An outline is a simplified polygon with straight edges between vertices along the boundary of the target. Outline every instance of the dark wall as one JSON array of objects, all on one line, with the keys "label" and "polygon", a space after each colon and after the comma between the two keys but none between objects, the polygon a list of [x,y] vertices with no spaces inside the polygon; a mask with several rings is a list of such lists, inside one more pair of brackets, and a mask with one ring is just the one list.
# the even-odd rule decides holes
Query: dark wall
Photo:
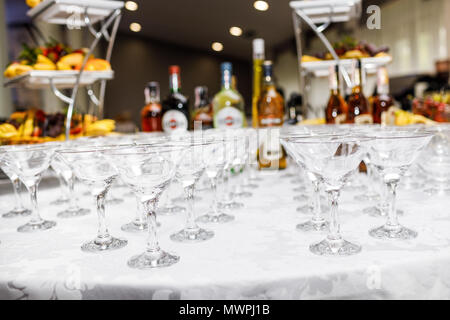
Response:
[{"label": "dark wall", "polygon": [[140,124],[139,113],[144,104],[144,88],[147,82],[154,80],[160,82],[161,90],[161,99],[169,93],[168,66],[176,63],[181,69],[181,76],[182,92],[190,97],[190,104],[193,104],[194,87],[198,85],[207,85],[211,98],[220,88],[220,62],[229,61],[233,63],[233,71],[237,78],[238,89],[244,97],[246,105],[246,111],[249,115],[251,111],[252,66],[250,61],[237,60],[219,55],[212,52],[206,52],[159,42],[154,40],[132,35],[118,34],[111,61],[112,66],[115,73],[115,79],[108,82],[105,100],[105,117],[112,118],[125,112],[129,112],[136,124]]}]

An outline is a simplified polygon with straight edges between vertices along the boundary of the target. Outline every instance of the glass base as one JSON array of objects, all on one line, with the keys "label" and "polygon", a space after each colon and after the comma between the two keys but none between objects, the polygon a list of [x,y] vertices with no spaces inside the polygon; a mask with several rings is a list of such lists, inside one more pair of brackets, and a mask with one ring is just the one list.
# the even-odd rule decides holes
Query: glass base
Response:
[{"label": "glass base", "polygon": [[373,194],[363,194],[357,195],[353,198],[357,201],[365,202],[368,201],[380,201],[380,195],[375,193],[371,193]]},{"label": "glass base", "polygon": [[122,203],[124,200],[120,198],[114,198],[116,197],[112,198],[106,199],[106,203],[110,205],[114,205]]},{"label": "glass base", "polygon": [[290,183],[295,184],[299,184],[303,183],[303,180],[299,178],[295,178],[295,179],[290,180]]},{"label": "glass base", "polygon": [[254,177],[250,177],[249,179],[250,181],[259,182],[263,180],[261,177],[255,177],[257,176]]},{"label": "glass base", "polygon": [[368,189],[367,186],[363,185],[347,185],[343,187],[343,190],[351,192],[354,191],[366,191]]},{"label": "glass base", "polygon": [[64,204],[69,203],[69,199],[65,198],[59,198],[55,200],[51,202],[50,201],[50,205],[60,205]]},{"label": "glass base", "polygon": [[252,192],[242,191],[238,193],[233,192],[229,194],[233,197],[240,198],[248,198],[252,196]]},{"label": "glass base", "polygon": [[319,255],[334,256],[347,256],[356,254],[361,251],[361,246],[347,241],[343,239],[335,240],[331,240],[327,238],[317,243],[310,245],[310,251],[315,254]]},{"label": "glass base", "polygon": [[243,203],[232,201],[233,202],[225,203],[218,203],[218,208],[221,209],[239,209],[243,207],[244,205]]},{"label": "glass base", "polygon": [[394,227],[386,225],[380,227],[372,229],[369,231],[369,235],[373,237],[373,238],[382,239],[399,239],[406,240],[416,238],[418,234],[416,231],[407,228],[400,225]]},{"label": "glass base", "polygon": [[[186,201],[185,197],[183,196],[178,196],[180,197],[173,198],[172,201],[175,202],[182,202]],[[194,195],[194,201],[201,201],[202,199],[203,198],[197,195]]]},{"label": "glass base", "polygon": [[180,257],[161,250],[155,253],[147,252],[147,251],[141,254],[131,257],[128,261],[128,266],[132,268],[141,269],[149,269],[154,268],[167,267],[176,263],[179,261]]},{"label": "glass base", "polygon": [[308,221],[303,223],[298,224],[296,227],[297,230],[300,231],[306,232],[311,231],[327,231],[329,226],[328,222],[327,222],[324,220],[319,220],[317,221],[311,220]]},{"label": "glass base", "polygon": [[57,216],[57,217],[62,218],[68,218],[84,216],[90,213],[90,211],[89,209],[79,208],[80,209],[72,210],[68,209],[58,213]]},{"label": "glass base", "polygon": [[428,188],[423,191],[423,192],[428,195],[431,196],[435,196],[433,195],[440,196],[450,196],[450,189],[444,189],[432,188]]},{"label": "glass base", "polygon": [[298,186],[300,187],[293,188],[294,193],[295,192],[300,192],[298,193],[305,192],[307,191],[307,187],[305,186]]},{"label": "glass base", "polygon": [[17,231],[19,232],[23,232],[27,233],[32,232],[42,231],[50,229],[56,226],[56,222],[52,221],[44,220],[39,221],[41,222],[35,223],[29,222],[24,225],[18,227]]},{"label": "glass base", "polygon": [[160,215],[173,215],[178,213],[182,213],[186,211],[186,208],[181,206],[173,205],[175,206],[167,207],[161,207],[157,209],[157,214]]},{"label": "glass base", "polygon": [[313,210],[313,207],[311,205],[307,204],[302,206],[301,206],[296,209],[296,211],[301,213],[308,214],[312,214]]},{"label": "glass base", "polygon": [[121,226],[121,230],[127,232],[132,232],[134,233],[139,232],[143,232],[147,231],[147,223],[142,223],[134,222],[135,221],[128,223]]},{"label": "glass base", "polygon": [[128,242],[127,240],[111,237],[109,237],[109,238],[101,240],[101,241],[97,239],[91,240],[93,241],[86,242],[81,246],[81,250],[85,252],[100,252],[110,250],[114,250],[122,248],[126,246]]},{"label": "glass base", "polygon": [[304,202],[309,200],[309,197],[305,195],[296,195],[298,196],[294,196],[293,199],[295,201]]},{"label": "glass base", "polygon": [[[388,214],[386,212],[385,214],[382,210],[375,206],[371,207],[370,207],[363,209],[363,211],[365,214],[369,214],[370,216],[379,217],[384,217]],[[402,215],[404,214],[403,210],[398,209],[397,211],[397,215]]]},{"label": "glass base", "polygon": [[243,184],[242,187],[249,189],[254,189],[258,188],[258,185],[250,183],[246,183],[248,184]]},{"label": "glass base", "polygon": [[296,174],[289,172],[287,173],[283,173],[285,174],[281,175],[281,178],[291,178],[295,176],[296,176]]},{"label": "glass base", "polygon": [[31,214],[31,210],[27,209],[23,208],[25,209],[14,209],[2,215],[3,218],[8,218],[23,217],[28,216]]},{"label": "glass base", "polygon": [[206,214],[199,217],[196,221],[202,223],[227,223],[232,221],[236,218],[233,215],[225,214],[226,213],[222,213],[217,215],[211,214]]},{"label": "glass base", "polygon": [[201,228],[197,228],[195,229],[184,229],[170,236],[171,240],[178,242],[200,242],[205,241],[210,239],[214,236],[214,232],[210,230],[206,230]]}]

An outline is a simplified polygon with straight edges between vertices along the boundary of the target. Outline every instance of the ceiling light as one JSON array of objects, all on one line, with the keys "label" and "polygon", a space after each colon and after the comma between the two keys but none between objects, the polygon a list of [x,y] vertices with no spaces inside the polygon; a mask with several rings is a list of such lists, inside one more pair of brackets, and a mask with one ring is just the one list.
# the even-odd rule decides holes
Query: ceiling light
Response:
[{"label": "ceiling light", "polygon": [[223,44],[219,42],[213,42],[211,47],[212,47],[213,50],[219,52],[223,50]]},{"label": "ceiling light", "polygon": [[266,1],[258,0],[259,1],[255,1],[253,5],[255,9],[260,11],[264,11],[268,10],[269,6],[269,5]]},{"label": "ceiling light", "polygon": [[136,2],[132,1],[126,1],[125,4],[125,8],[130,11],[136,11],[138,8],[138,4]]},{"label": "ceiling light", "polygon": [[142,28],[140,24],[138,23],[134,23],[136,22],[130,24],[130,30],[134,32],[138,32],[141,31]]},{"label": "ceiling light", "polygon": [[234,36],[241,36],[242,34],[242,29],[240,27],[234,26],[229,29],[230,34]]}]

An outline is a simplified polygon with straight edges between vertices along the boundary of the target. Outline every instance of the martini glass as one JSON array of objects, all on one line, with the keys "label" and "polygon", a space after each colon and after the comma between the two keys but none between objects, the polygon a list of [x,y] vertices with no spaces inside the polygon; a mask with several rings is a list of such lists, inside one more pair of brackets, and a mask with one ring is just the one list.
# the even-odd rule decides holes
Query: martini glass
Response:
[{"label": "martini glass", "polygon": [[429,195],[446,196],[450,196],[450,125],[439,125],[427,129],[427,132],[433,133],[434,135],[431,141],[420,157],[417,162],[419,167],[427,174],[432,183],[424,192]]},{"label": "martini glass", "polygon": [[186,147],[161,144],[157,146],[153,145],[144,145],[106,150],[104,153],[111,163],[118,171],[122,179],[133,191],[141,203],[147,218],[148,230],[148,235],[146,241],[146,250],[142,253],[131,257],[127,264],[132,268],[145,269],[169,266],[179,261],[179,256],[165,251],[160,248],[157,236],[157,231],[156,210],[159,199],[162,193],[169,185],[176,172],[177,164],[183,156]]},{"label": "martini glass", "polygon": [[235,180],[234,191],[230,194],[234,198],[247,198],[252,196],[252,193],[243,189],[244,180],[244,173],[246,169],[247,160],[249,155],[248,153],[249,145],[249,136],[244,133],[246,132],[242,130],[242,139],[235,140],[238,142],[234,144],[235,150],[235,157],[233,161],[231,170],[232,176],[235,176]]},{"label": "martini glass", "polygon": [[222,173],[224,168],[227,161],[227,144],[233,143],[233,140],[223,139],[217,144],[210,148],[205,149],[205,156],[209,161],[205,172],[210,181],[211,188],[213,193],[213,200],[210,211],[204,215],[200,216],[197,220],[198,222],[207,223],[226,223],[234,220],[234,216],[223,212],[222,210],[218,208],[218,201],[217,186],[219,179],[220,174]]},{"label": "martini glass", "polygon": [[369,134],[374,140],[370,142],[369,154],[371,162],[378,168],[388,191],[389,206],[388,209],[387,221],[384,225],[369,231],[369,233],[372,237],[380,239],[409,239],[417,237],[417,232],[401,225],[398,221],[398,215],[396,207],[396,195],[398,183],[403,175],[431,140],[432,134],[424,132],[417,132],[405,129],[404,131],[396,130],[389,130],[375,131]]},{"label": "martini glass", "polygon": [[31,214],[31,210],[27,209],[23,206],[23,202],[21,196],[21,183],[19,177],[13,171],[9,169],[7,165],[3,165],[0,160],[0,167],[8,178],[9,178],[13,186],[14,193],[15,197],[15,203],[14,208],[7,212],[2,215],[2,217],[7,218],[11,218],[18,217],[27,216]]},{"label": "martini glass", "polygon": [[63,181],[61,185],[66,185],[68,190],[68,208],[58,213],[57,216],[61,218],[68,218],[82,216],[89,214],[91,210],[84,208],[80,208],[78,204],[78,200],[75,193],[74,189],[75,181],[75,176],[70,166],[65,163],[60,157],[53,157],[51,161],[51,167]]},{"label": "martini glass", "polygon": [[113,237],[109,232],[106,221],[105,205],[107,194],[118,174],[116,170],[107,160],[102,152],[110,147],[90,146],[79,146],[68,149],[61,149],[56,151],[56,156],[70,166],[77,178],[82,182],[89,186],[91,194],[95,199],[96,203],[98,219],[98,229],[96,238],[90,241],[83,243],[81,247],[82,251],[89,252],[100,252],[113,250],[122,248],[126,246],[128,241],[124,239]]},{"label": "martini glass", "polygon": [[[320,196],[320,191],[319,187],[321,182],[321,178],[317,175],[311,171],[306,168],[304,163],[300,154],[298,154],[297,147],[295,143],[296,139],[295,137],[288,138],[284,137],[286,138],[281,138],[281,142],[285,149],[293,155],[297,161],[299,166],[306,170],[308,176],[313,185],[313,191],[312,198],[313,204],[312,209],[313,217],[309,220],[296,226],[297,230],[302,231],[322,231],[328,229],[328,224],[322,215]],[[305,136],[309,136],[309,134],[305,134]]]},{"label": "martini glass", "polygon": [[43,172],[49,168],[52,155],[54,151],[54,147],[44,144],[39,145],[25,146],[9,146],[1,149],[4,151],[2,161],[7,167],[10,170],[16,174],[29,191],[32,207],[31,218],[29,222],[17,228],[18,232],[33,232],[46,230],[56,226],[56,222],[42,219],[39,213],[37,197],[37,190]]},{"label": "martini glass", "polygon": [[329,197],[331,205],[330,216],[329,233],[325,239],[317,243],[310,245],[311,252],[320,255],[343,256],[356,254],[361,251],[361,246],[357,244],[349,242],[343,238],[340,232],[340,225],[338,215],[338,201],[340,194],[342,188],[353,171],[358,167],[366,152],[365,145],[371,140],[362,137],[345,135],[325,135],[321,136],[299,137],[289,140],[290,147],[296,150],[295,154],[296,160],[304,165],[308,171],[315,175],[318,179],[324,182],[326,191]]},{"label": "martini glass", "polygon": [[185,227],[181,230],[171,235],[170,237],[173,241],[186,243],[199,242],[205,241],[211,239],[214,235],[213,231],[201,228],[197,225],[194,207],[195,209],[195,201],[194,196],[195,186],[206,169],[210,160],[206,155],[210,154],[209,149],[215,147],[220,143],[210,139],[196,138],[194,133],[193,139],[188,144],[186,140],[180,143],[186,148],[186,151],[179,163],[176,174],[177,179],[181,182],[184,191],[187,204],[187,217]]},{"label": "martini glass", "polygon": [[247,189],[255,189],[259,186],[254,182],[260,181],[260,178],[256,177],[256,173],[258,169],[257,155],[258,145],[258,135],[257,130],[252,128],[248,128],[244,130],[248,138],[247,155],[247,161],[245,165],[244,176],[242,186]]}]

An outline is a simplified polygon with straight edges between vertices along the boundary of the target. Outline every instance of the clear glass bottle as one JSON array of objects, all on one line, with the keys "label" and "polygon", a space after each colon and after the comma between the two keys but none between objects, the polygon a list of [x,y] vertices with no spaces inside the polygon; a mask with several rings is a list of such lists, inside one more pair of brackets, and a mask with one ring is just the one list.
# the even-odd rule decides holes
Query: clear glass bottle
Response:
[{"label": "clear glass bottle", "polygon": [[246,126],[246,120],[244,112],[244,101],[240,93],[233,89],[231,85],[232,69],[232,64],[228,62],[221,63],[222,83],[222,89],[214,97],[212,104],[213,104],[213,110],[214,128],[238,128]]}]

